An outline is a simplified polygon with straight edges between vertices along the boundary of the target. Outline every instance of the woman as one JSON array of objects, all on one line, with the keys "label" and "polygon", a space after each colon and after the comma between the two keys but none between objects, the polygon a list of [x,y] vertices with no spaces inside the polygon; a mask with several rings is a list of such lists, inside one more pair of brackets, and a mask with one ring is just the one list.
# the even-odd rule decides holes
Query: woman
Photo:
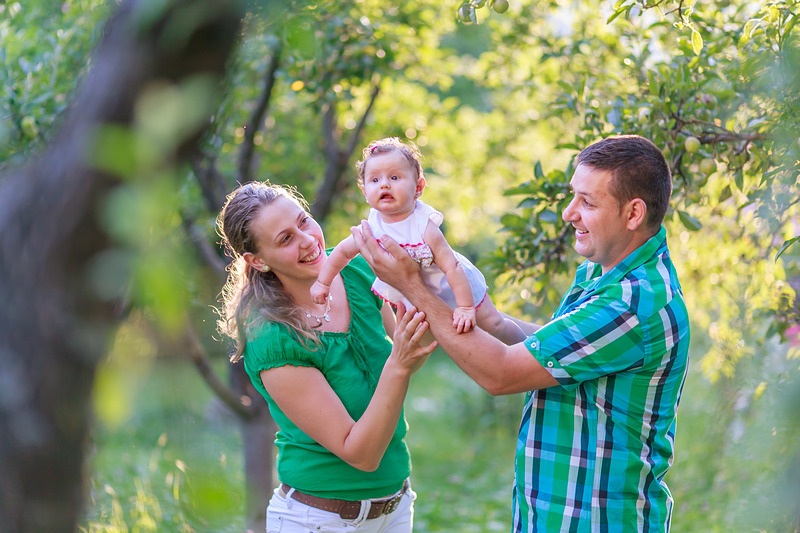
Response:
[{"label": "woman", "polygon": [[218,225],[226,249],[233,259],[223,294],[221,330],[236,341],[235,361],[242,359],[250,379],[268,403],[271,414],[280,428],[277,434],[279,484],[267,508],[267,532],[354,531],[405,533],[412,531],[414,494],[409,487],[410,459],[405,440],[406,427],[402,406],[412,374],[422,366],[437,343],[421,346],[420,340],[429,327],[422,313],[398,311],[396,318],[369,289],[375,277],[363,259],[355,260],[334,279],[326,304],[314,304],[309,292],[327,258],[322,230],[309,214],[304,201],[291,189],[255,181],[233,190],[219,216]]}]

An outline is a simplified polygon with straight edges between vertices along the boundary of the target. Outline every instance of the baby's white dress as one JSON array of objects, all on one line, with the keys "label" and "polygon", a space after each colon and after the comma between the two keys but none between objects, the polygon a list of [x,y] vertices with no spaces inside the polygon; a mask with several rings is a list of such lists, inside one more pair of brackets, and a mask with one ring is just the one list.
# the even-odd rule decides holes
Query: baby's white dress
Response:
[{"label": "baby's white dress", "polygon": [[[371,209],[368,216],[368,223],[375,237],[379,239],[383,235],[388,235],[402,247],[421,265],[422,277],[426,284],[449,305],[454,308],[457,304],[452,290],[447,282],[445,274],[433,261],[433,255],[429,245],[424,242],[423,236],[429,220],[440,226],[443,221],[443,215],[418,199],[414,211],[409,217],[399,222],[391,223],[383,222],[377,210]],[[466,275],[472,289],[475,308],[482,302],[486,295],[487,287],[483,274],[464,256],[454,251],[455,255]],[[377,278],[372,285],[372,290],[383,299],[395,306],[402,301],[407,307],[411,303],[394,287]]]}]

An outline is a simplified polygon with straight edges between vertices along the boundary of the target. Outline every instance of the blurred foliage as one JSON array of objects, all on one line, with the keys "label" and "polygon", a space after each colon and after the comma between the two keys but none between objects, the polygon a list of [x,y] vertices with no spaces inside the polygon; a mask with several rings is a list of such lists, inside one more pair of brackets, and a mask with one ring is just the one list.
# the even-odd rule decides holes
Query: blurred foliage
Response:
[{"label": "blurred foliage", "polygon": [[[312,202],[325,170],[324,112],[335,109],[334,131],[345,142],[367,109],[374,86],[381,89],[354,155],[372,138],[394,135],[414,141],[421,147],[428,185],[423,198],[445,214],[445,231],[452,246],[485,267],[498,307],[539,320],[547,319],[578,262],[569,228],[560,220],[577,151],[613,133],[639,133],[663,148],[675,175],[673,203],[665,223],[693,322],[692,370],[683,401],[675,467],[668,478],[676,497],[675,530],[686,531],[766,530],[788,531],[800,492],[795,479],[775,490],[776,480],[795,464],[798,421],[784,406],[796,407],[799,363],[796,343],[800,281],[798,156],[800,152],[800,71],[795,2],[727,0],[699,3],[617,1],[613,3],[512,0],[504,13],[501,0],[379,2],[375,0],[318,1],[254,2],[229,72],[227,93],[203,146],[232,189],[237,180],[264,179],[295,185]],[[191,87],[158,87],[141,106],[136,131],[99,131],[97,164],[120,170],[139,167],[102,212],[125,247],[97,261],[94,289],[131,298],[152,322],[177,328],[188,307],[205,321],[210,342],[214,320],[206,320],[218,286],[188,245],[179,214],[189,214],[215,242],[213,220],[191,171],[164,177],[158,146],[195,117],[192,102],[201,102],[210,94],[200,79]],[[22,162],[52,135],[83,72],[111,5],[99,0],[0,2],[0,169]],[[451,374],[448,395],[428,400],[449,407],[443,427],[477,422],[475,434],[515,425],[519,407],[514,397],[493,399]],[[324,224],[330,246],[348,233],[348,227],[367,213],[352,170]],[[248,121],[262,91],[268,62],[280,58],[269,108],[255,136],[253,175],[237,176],[238,160]],[[110,425],[137,416],[113,401],[114,394],[137,395],[119,384],[127,378],[118,356],[98,378],[99,412]],[[152,333],[136,321],[121,330],[119,342],[148,347]],[[457,468],[465,468],[483,452],[467,447]],[[488,476],[479,478],[480,490],[500,490]],[[134,287],[120,284],[127,270],[136,273]],[[436,457],[419,460],[420,469],[435,469]],[[456,484],[442,492],[458,499]],[[419,501],[419,508],[434,513],[432,504]]]},{"label": "blurred foliage", "polygon": [[101,23],[109,16],[111,4],[104,0],[57,1],[53,0],[26,0],[22,1],[0,2],[0,104],[0,169],[20,163],[46,141],[69,104],[70,96],[89,65],[87,59],[101,32]]}]

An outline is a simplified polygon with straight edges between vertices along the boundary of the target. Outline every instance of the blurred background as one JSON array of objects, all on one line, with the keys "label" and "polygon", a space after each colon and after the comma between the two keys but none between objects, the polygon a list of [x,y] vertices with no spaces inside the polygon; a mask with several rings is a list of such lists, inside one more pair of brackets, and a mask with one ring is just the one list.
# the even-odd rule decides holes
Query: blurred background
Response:
[{"label": "blurred background", "polygon": [[[213,223],[226,195],[240,182],[263,180],[292,185],[306,197],[331,246],[368,212],[353,169],[368,141],[390,135],[415,142],[422,150],[427,184],[423,199],[443,212],[448,242],[484,269],[497,307],[530,320],[547,320],[580,261],[560,214],[566,203],[574,156],[585,146],[608,135],[635,132],[662,147],[674,174],[673,202],[664,225],[692,318],[691,366],[680,407],[675,460],[666,480],[675,498],[674,532],[797,532],[800,503],[800,267],[800,157],[800,58],[795,1],[716,0],[700,4],[666,1],[516,0],[296,1],[244,3],[235,46],[209,114],[207,84],[201,79],[151,85],[136,100],[135,117],[125,129],[101,126],[90,156],[97,166],[124,178],[97,206],[97,214],[117,244],[83,272],[95,292],[118,304],[118,325],[95,372],[91,395],[93,418],[86,446],[86,497],[78,527],[81,532],[228,532],[264,529],[260,518],[272,485],[272,424],[238,366],[227,363],[230,345],[217,334],[215,305],[226,272]],[[491,398],[438,352],[413,380],[406,406],[417,500],[415,521],[418,532],[508,532],[513,456],[522,396]],[[7,175],[49,148],[94,64],[95,52],[119,4],[98,0],[0,1],[0,172]],[[204,129],[188,157],[167,169],[151,164],[188,125],[201,123]],[[174,1],[130,1],[139,25],[155,19]],[[200,8],[186,7],[172,21],[194,21]]]}]

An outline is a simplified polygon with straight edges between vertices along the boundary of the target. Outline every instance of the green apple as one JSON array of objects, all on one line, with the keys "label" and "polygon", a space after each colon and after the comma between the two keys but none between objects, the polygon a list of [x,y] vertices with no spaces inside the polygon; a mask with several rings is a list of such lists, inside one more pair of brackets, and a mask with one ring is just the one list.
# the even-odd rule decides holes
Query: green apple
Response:
[{"label": "green apple", "polygon": [[701,145],[700,141],[697,137],[689,136],[685,141],[684,147],[686,151],[690,153],[694,153],[698,151]]},{"label": "green apple", "polygon": [[35,118],[31,116],[24,116],[21,121],[21,128],[26,135],[30,137],[36,137],[38,134],[38,127]]},{"label": "green apple", "polygon": [[508,10],[509,6],[508,0],[494,0],[492,4],[494,11],[500,14],[504,13]]},{"label": "green apple", "polygon": [[458,11],[458,17],[461,22],[465,24],[471,24],[472,22],[471,12],[472,8],[469,3],[463,3],[460,7]]},{"label": "green apple", "polygon": [[703,174],[708,175],[716,171],[717,166],[715,160],[710,158],[703,158],[700,163],[700,169]]}]

